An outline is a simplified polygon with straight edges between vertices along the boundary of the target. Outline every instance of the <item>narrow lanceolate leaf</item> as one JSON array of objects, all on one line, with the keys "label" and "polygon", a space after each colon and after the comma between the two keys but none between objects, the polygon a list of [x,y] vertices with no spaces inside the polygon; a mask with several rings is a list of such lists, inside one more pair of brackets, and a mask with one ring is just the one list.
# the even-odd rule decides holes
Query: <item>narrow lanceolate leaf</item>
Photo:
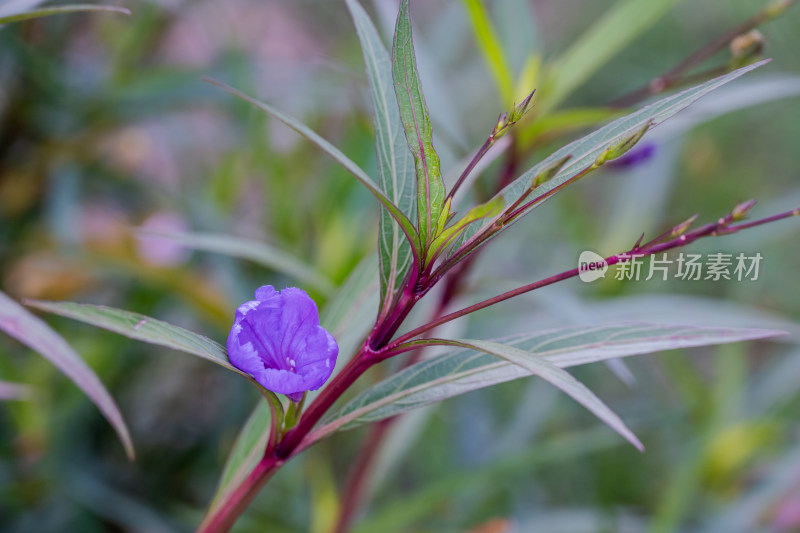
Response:
[{"label": "narrow lanceolate leaf", "polygon": [[445,197],[445,188],[441,174],[439,160],[432,143],[432,129],[428,111],[424,98],[418,73],[414,51],[408,0],[402,0],[396,26],[393,47],[392,64],[395,92],[408,146],[415,160],[417,188],[418,227],[424,249],[435,237],[435,226],[442,213]]},{"label": "narrow lanceolate leaf", "polygon": [[490,70],[501,97],[504,106],[510,105],[514,97],[514,78],[498,35],[491,23],[491,19],[484,5],[483,0],[463,0],[478,45]]},{"label": "narrow lanceolate leaf", "polygon": [[[334,414],[329,416],[306,440],[310,443],[336,430],[352,428],[389,417],[474,390],[532,375],[527,369],[475,350],[458,350],[411,366],[395,374],[361,393]],[[778,331],[755,329],[709,328],[669,325],[625,324],[612,326],[578,327],[554,330],[504,339],[502,343],[523,350],[560,368],[565,368],[609,359],[674,349],[766,338],[782,334]]]},{"label": "narrow lanceolate leaf", "polygon": [[0,329],[40,354],[52,363],[78,386],[96,405],[118,434],[129,457],[134,458],[134,450],[128,429],[116,404],[97,376],[68,344],[65,340],[41,320],[33,315],[6,295],[0,291]]},{"label": "narrow lanceolate leaf", "polygon": [[555,107],[577,88],[585,82],[636,37],[647,30],[676,5],[681,0],[618,0],[611,8],[585,32],[559,57],[553,61],[554,81],[549,91],[543,93],[539,105],[539,111],[543,113]]},{"label": "narrow lanceolate leaf", "polygon": [[459,340],[457,341],[444,341],[443,344],[448,345],[458,346],[483,352],[511,363],[533,375],[539,376],[573,398],[640,450],[645,449],[640,441],[627,427],[622,420],[589,389],[568,373],[546,359],[516,347],[490,341],[472,340]]},{"label": "narrow lanceolate leaf", "polygon": [[276,247],[262,242],[236,238],[231,236],[199,233],[171,233],[141,230],[138,235],[147,238],[159,238],[169,240],[191,249],[216,253],[239,258],[249,260],[286,275],[326,293],[332,292],[334,288],[332,282],[311,266],[287,252]]},{"label": "narrow lanceolate leaf", "polygon": [[361,261],[334,295],[320,312],[320,324],[333,335],[339,345],[340,354],[337,360],[337,367],[344,364],[353,354],[358,346],[364,339],[372,327],[378,302],[379,281],[376,274],[378,263],[376,255],[370,255]]},{"label": "narrow lanceolate leaf", "polygon": [[[765,64],[770,60],[765,60],[742,68],[694,87],[662,99],[635,112],[612,122],[590,134],[561,148],[534,166],[497,194],[505,199],[506,205],[512,205],[522,194],[527,194],[536,176],[544,170],[566,156],[572,156],[555,177],[538,187],[531,193],[530,198],[539,197],[561,187],[569,180],[594,163],[597,157],[608,147],[630,137],[649,123],[654,127],[670,118],[708,93]],[[456,242],[460,244],[480,229],[482,222],[472,223]],[[516,217],[516,221],[542,203],[537,203]]]},{"label": "narrow lanceolate leaf", "polygon": [[121,7],[96,5],[63,5],[63,6],[41,9],[0,16],[0,25],[49,16],[80,12],[96,11],[115,12],[130,15],[130,10]]},{"label": "narrow lanceolate leaf", "polygon": [[141,341],[170,348],[203,358],[249,378],[249,377],[231,365],[228,360],[225,347],[206,337],[177,326],[140,314],[104,306],[66,302],[28,301],[26,304],[37,309],[76,320]]},{"label": "narrow lanceolate leaf", "polygon": [[214,80],[206,79],[206,81],[220,88],[258,108],[285,124],[312,142],[330,156],[369,190],[388,211],[400,226],[410,242],[416,243],[418,238],[416,230],[411,222],[403,213],[398,206],[393,203],[373,180],[355,163],[337,148],[295,118],[234,88]]},{"label": "narrow lanceolate leaf", "polygon": [[[409,218],[413,218],[416,207],[415,190],[415,163],[406,143],[403,127],[394,93],[391,59],[375,27],[367,14],[357,0],[346,0],[353,19],[361,44],[369,82],[373,108],[380,187],[387,197]],[[388,309],[387,305],[402,282],[410,267],[412,259],[411,245],[403,235],[402,230],[387,212],[382,210],[379,231],[379,248],[382,309]]]},{"label": "narrow lanceolate leaf", "polygon": [[271,410],[266,400],[262,399],[251,414],[242,428],[229,455],[221,476],[219,484],[208,510],[207,516],[213,515],[218,508],[243,481],[256,466],[264,455],[269,439],[271,431]]}]

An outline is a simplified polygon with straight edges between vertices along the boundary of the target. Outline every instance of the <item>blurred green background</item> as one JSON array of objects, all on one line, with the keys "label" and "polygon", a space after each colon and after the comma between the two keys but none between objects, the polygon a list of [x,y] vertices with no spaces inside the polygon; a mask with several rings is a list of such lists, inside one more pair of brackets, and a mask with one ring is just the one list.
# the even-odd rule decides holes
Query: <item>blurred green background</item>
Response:
[{"label": "blurred green background", "polygon": [[[345,171],[286,128],[199,79],[214,76],[297,115],[372,173],[375,164],[369,101],[360,50],[347,9],[341,0],[156,0],[125,3],[132,16],[98,13],[54,17],[0,27],[0,289],[14,297],[103,303],[168,320],[224,342],[236,307],[260,285],[290,286],[298,281],[248,261],[183,249],[170,241],[138,233],[138,228],[225,234],[274,244],[306,262],[338,286],[376,246],[377,204]],[[691,252],[762,253],[760,279],[742,282],[638,281],[567,282],[505,303],[452,327],[486,338],[553,326],[629,320],[779,328],[790,332],[783,340],[663,353],[579,370],[575,373],[617,411],[648,447],[642,455],[547,384],[526,380],[480,391],[411,414],[395,425],[368,487],[371,503],[354,526],[358,532],[781,532],[800,531],[800,284],[799,227],[792,220],[697,244]],[[137,447],[137,461],[128,462],[113,431],[79,390],[46,361],[7,337],[0,335],[0,380],[27,383],[35,390],[31,400],[0,403],[0,528],[3,532],[188,531],[198,524],[236,434],[258,398],[250,386],[210,364],[72,322],[47,319],[93,367],[118,401]],[[600,171],[556,197],[496,241],[474,266],[457,306],[575,266],[581,250],[610,254],[629,248],[644,230],[652,236],[693,215],[713,221],[742,199],[759,198],[754,217],[800,206],[800,7],[761,27],[771,64],[708,96],[647,136],[658,147],[654,158],[635,168]],[[617,113],[606,104],[662,74],[695,50],[765,7],[756,0],[695,0],[678,4],[626,42],[559,103],[520,124],[515,164],[519,171]],[[412,2],[417,52],[443,170],[453,168],[481,143],[508,102],[485,61],[462,0],[429,0]],[[485,0],[519,91],[539,87],[535,103],[554,97],[548,77],[568,50],[615,4],[605,0]],[[239,523],[236,531],[327,532],[335,519],[341,488],[364,429],[319,444],[279,473]],[[492,190],[507,161],[500,157],[472,187],[475,199]],[[397,2],[363,2],[388,36]],[[705,66],[725,65],[731,55],[724,49]],[[323,306],[329,292],[305,286]]]}]

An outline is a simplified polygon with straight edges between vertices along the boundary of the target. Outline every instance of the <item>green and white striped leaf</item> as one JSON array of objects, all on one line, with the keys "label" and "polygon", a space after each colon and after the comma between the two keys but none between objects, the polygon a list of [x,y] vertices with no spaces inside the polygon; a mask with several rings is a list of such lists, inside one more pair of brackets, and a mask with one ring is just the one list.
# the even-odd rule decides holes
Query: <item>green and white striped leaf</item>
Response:
[{"label": "green and white striped leaf", "polygon": [[[335,413],[329,416],[307,438],[308,444],[334,431],[351,428],[400,414],[409,410],[453,397],[474,390],[532,375],[529,370],[487,354],[470,350],[460,350],[415,364],[393,375],[359,394]],[[523,350],[560,368],[565,368],[610,359],[666,350],[766,338],[783,334],[779,331],[758,329],[709,328],[689,326],[635,324],[608,326],[574,327],[506,338],[501,343]]]},{"label": "green and white striped leaf", "polygon": [[116,431],[124,447],[129,458],[134,459],[135,453],[129,431],[115,402],[96,374],[80,357],[61,336],[40,319],[29,312],[6,295],[0,291],[0,329],[40,354],[52,363],[90,398]]},{"label": "green and white striped leaf", "polygon": [[[555,177],[537,187],[531,194],[530,198],[541,196],[561,186],[570,179],[592,164],[600,153],[610,145],[629,137],[651,122],[654,127],[675,115],[708,93],[767,63],[768,59],[739,69],[694,87],[662,99],[635,112],[614,121],[586,136],[567,145],[553,153],[527,171],[497,194],[503,197],[506,205],[511,205],[530,188],[536,176],[542,171],[568,155],[572,156]],[[457,240],[453,250],[472,236],[484,225],[492,222],[489,220],[472,223]],[[519,220],[539,203],[522,213],[515,221]]]},{"label": "green and white striped leaf", "polygon": [[444,214],[445,188],[441,173],[439,159],[433,147],[430,117],[423,95],[414,50],[408,0],[402,0],[396,23],[392,55],[392,64],[395,92],[408,146],[414,158],[417,178],[417,196],[418,226],[423,250],[433,240],[440,217]]},{"label": "green and white striped leaf", "polygon": [[[373,108],[377,155],[380,186],[385,194],[407,217],[412,218],[416,208],[415,189],[415,167],[414,160],[407,146],[403,127],[394,93],[391,58],[385,48],[375,27],[367,14],[357,0],[347,0],[347,5],[352,15],[361,44],[369,82]],[[402,282],[411,265],[412,257],[411,245],[403,235],[402,230],[387,212],[382,210],[380,218],[379,237],[379,248],[381,291],[381,309],[387,309],[387,305]]]}]

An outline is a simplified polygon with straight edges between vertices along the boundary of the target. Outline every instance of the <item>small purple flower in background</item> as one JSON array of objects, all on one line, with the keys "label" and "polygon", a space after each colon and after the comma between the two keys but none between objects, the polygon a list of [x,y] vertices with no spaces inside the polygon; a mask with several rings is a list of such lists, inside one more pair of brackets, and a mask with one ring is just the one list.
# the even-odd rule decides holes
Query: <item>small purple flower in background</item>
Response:
[{"label": "small purple flower in background", "polygon": [[318,311],[314,302],[303,290],[296,288],[287,288],[279,292],[269,285],[260,287],[255,293],[255,300],[244,303],[237,309],[234,323],[227,341],[228,356],[231,363],[240,370],[250,375],[265,388],[274,392],[284,394],[294,401],[299,401],[305,391],[319,389],[327,380],[333,371],[338,353],[338,346],[332,335],[319,325]]},{"label": "small purple flower in background", "polygon": [[648,142],[634,148],[619,158],[607,163],[608,166],[619,169],[628,169],[644,163],[652,158],[657,151],[657,144],[650,142]]}]

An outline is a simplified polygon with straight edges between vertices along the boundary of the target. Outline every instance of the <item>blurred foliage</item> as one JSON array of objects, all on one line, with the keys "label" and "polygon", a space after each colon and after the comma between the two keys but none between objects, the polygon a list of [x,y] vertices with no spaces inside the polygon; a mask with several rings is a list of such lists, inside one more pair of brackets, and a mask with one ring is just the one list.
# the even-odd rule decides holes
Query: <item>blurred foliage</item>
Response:
[{"label": "blurred foliage", "polygon": [[[377,221],[376,202],[341,169],[290,130],[199,80],[207,74],[276,103],[312,126],[367,170],[375,167],[366,82],[356,36],[343,2],[271,0],[148,1],[129,5],[131,17],[100,13],[56,16],[0,27],[0,289],[17,298],[66,299],[107,304],[171,321],[223,341],[235,306],[261,284],[288,285],[291,277],[246,261],[195,251],[138,230],[224,234],[275,245],[338,285],[375,246]],[[711,325],[768,325],[792,332],[784,344],[757,343],[644,357],[620,367],[591,366],[577,374],[621,415],[648,447],[639,455],[605,428],[589,429],[599,423],[541,382],[514,382],[413,413],[398,424],[380,458],[370,488],[375,503],[356,526],[356,531],[668,532],[799,531],[800,527],[798,404],[800,289],[795,281],[800,261],[796,224],[787,222],[699,245],[696,251],[761,252],[762,276],[754,282],[614,281],[556,286],[480,314],[460,326],[479,339],[532,328],[643,317]],[[259,398],[244,382],[210,365],[65,320],[47,319],[99,375],[122,409],[137,448],[137,461],[129,464],[112,430],[82,394],[53,368],[11,339],[0,335],[0,380],[31,385],[31,400],[0,403],[0,529],[11,532],[188,531],[199,522],[239,428]],[[520,125],[513,149],[488,168],[473,187],[478,198],[493,190],[505,164],[523,170],[575,136],[617,114],[606,104],[659,76],[710,39],[751,16],[763,3],[743,0],[682,2],[629,37],[614,33],[588,65],[562,54],[613,7],[611,1],[438,0],[413,4],[420,69],[444,171],[454,167],[482,142],[500,112],[533,87],[545,103]],[[798,9],[761,28],[773,64],[700,102],[653,134],[658,155],[641,168],[602,171],[538,210],[482,255],[469,279],[470,300],[573,266],[581,249],[612,253],[632,244],[641,232],[656,233],[698,212],[712,219],[747,197],[760,198],[759,214],[800,204]],[[340,488],[364,431],[358,430],[321,443],[278,474],[237,526],[236,531],[326,532],[335,518]],[[389,35],[396,1],[365,2]],[[577,70],[558,82],[559,58]],[[728,62],[723,50],[707,67]],[[324,305],[325,291],[311,292]]]}]

